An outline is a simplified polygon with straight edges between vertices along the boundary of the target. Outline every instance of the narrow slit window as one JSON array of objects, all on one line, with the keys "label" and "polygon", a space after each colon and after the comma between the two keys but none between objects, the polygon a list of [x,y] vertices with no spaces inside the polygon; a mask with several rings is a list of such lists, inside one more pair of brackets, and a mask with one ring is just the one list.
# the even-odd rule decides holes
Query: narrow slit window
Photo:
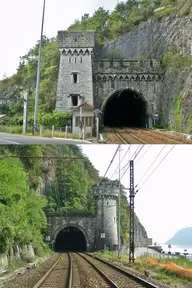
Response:
[{"label": "narrow slit window", "polygon": [[82,63],[82,56],[80,59],[80,63]]},{"label": "narrow slit window", "polygon": [[77,73],[73,73],[73,83],[75,83],[76,85],[77,81]]},{"label": "narrow slit window", "polygon": [[69,63],[71,63],[71,57],[69,57]]},{"label": "narrow slit window", "polygon": [[77,106],[78,102],[78,96],[77,95],[73,95],[72,98],[72,106]]},{"label": "narrow slit window", "polygon": [[76,62],[76,56],[75,58],[75,64]]}]

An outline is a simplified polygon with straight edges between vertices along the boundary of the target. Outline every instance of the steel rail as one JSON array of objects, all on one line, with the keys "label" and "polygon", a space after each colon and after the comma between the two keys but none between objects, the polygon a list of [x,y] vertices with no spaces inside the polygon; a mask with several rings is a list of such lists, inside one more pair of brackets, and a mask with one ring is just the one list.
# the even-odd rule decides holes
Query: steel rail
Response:
[{"label": "steel rail", "polygon": [[118,267],[117,266],[110,263],[98,257],[85,252],[83,253],[87,255],[88,255],[88,256],[97,260],[103,263],[117,271],[130,278],[136,282],[140,284],[145,287],[150,288],[159,288],[159,287],[139,277],[134,275],[131,273],[122,268]]},{"label": "steel rail", "polygon": [[[45,281],[50,275],[54,270],[56,266],[59,262],[61,259],[61,254],[59,254],[59,256],[55,263],[52,266],[43,276],[32,288],[39,288],[42,287],[40,286],[45,287],[43,286]],[[73,275],[72,270],[72,260],[69,252],[68,254],[67,252],[69,264],[69,268],[67,278],[67,285],[66,287],[68,288],[72,288],[72,279]],[[65,287],[65,284],[63,282],[63,287]]]},{"label": "steel rail", "polygon": [[[94,268],[97,272],[107,283],[108,284],[109,284],[111,288],[121,288],[118,286],[107,276],[96,266],[94,264],[81,254],[80,253],[76,253],[81,257]],[[85,252],[84,254],[86,254]]]}]

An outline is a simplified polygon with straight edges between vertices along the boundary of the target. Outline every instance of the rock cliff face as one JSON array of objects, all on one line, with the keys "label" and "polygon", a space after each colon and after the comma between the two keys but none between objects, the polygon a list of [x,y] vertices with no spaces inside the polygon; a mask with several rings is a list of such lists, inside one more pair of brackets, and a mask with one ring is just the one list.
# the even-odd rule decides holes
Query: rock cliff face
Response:
[{"label": "rock cliff face", "polygon": [[7,255],[0,255],[0,274],[8,268],[9,264],[13,264],[16,261],[21,259],[30,262],[28,261],[33,261],[33,260],[35,257],[34,247],[33,249],[32,245],[23,245],[19,247],[17,244],[16,246],[11,248],[9,254]]},{"label": "rock cliff face", "polygon": [[103,48],[100,54],[102,58],[106,57],[110,51],[121,51],[125,58],[144,57],[146,54],[151,57],[152,56],[155,58],[161,58],[164,52],[169,48],[174,46],[179,50],[181,54],[188,53],[192,53],[192,12],[186,16],[182,16],[178,13],[174,13],[167,17],[161,20],[151,21],[151,20],[147,22],[142,24],[135,29],[129,32],[117,39],[106,43]]},{"label": "rock cliff face", "polygon": [[[106,58],[110,53],[115,51],[122,54],[124,58],[140,59],[149,58],[155,58],[161,60],[164,53],[169,49],[177,48],[181,56],[187,54],[192,54],[192,10],[187,16],[180,16],[185,12],[190,1],[186,1],[179,13],[174,13],[167,17],[160,20],[149,21],[140,25],[139,27],[129,32],[117,39],[106,43],[100,53],[100,58]],[[165,72],[164,84],[161,92],[162,98],[161,108],[162,112],[162,118],[165,122],[169,122],[173,127],[175,120],[172,112],[174,104],[181,92],[184,94],[181,101],[182,119],[182,125],[181,129],[188,130],[190,133],[190,121],[192,114],[192,84],[191,80],[192,76],[192,68],[177,72],[173,73],[169,71]]]},{"label": "rock cliff face", "polygon": [[137,216],[135,218],[135,246],[138,247],[147,247],[148,243],[148,238],[147,233],[144,227],[139,220]]}]

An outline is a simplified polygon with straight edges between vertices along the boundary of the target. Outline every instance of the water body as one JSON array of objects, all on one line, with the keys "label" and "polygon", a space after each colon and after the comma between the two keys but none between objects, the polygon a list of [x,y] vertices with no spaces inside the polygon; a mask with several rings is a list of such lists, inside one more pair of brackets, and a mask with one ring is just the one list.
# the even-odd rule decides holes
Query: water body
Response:
[{"label": "water body", "polygon": [[[192,246],[183,246],[171,245],[171,246],[170,250],[169,250],[168,245],[160,244],[160,245],[165,253],[168,253],[170,251],[172,254],[176,254],[174,253],[178,252],[182,255],[184,255],[184,253],[188,253],[190,255],[187,255],[187,258],[190,260],[192,260]],[[183,251],[186,249],[188,251]]]}]

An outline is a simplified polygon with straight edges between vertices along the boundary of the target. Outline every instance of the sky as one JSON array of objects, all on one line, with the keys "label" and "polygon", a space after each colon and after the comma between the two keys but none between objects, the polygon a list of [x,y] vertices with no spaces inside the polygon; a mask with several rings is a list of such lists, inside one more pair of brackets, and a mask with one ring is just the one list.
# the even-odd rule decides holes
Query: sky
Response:
[{"label": "sky", "polygon": [[[190,213],[192,204],[192,194],[190,180],[191,179],[192,149],[192,145],[144,145],[134,162],[134,169],[135,179],[134,184],[140,188],[135,198],[135,211],[140,221],[145,228],[149,238],[153,238],[153,242],[160,244],[164,243],[172,237],[179,229],[192,226],[192,218]],[[82,145],[82,151],[90,160],[94,166],[99,172],[100,176],[104,176],[107,169],[118,146],[119,145]],[[121,145],[120,158],[122,159],[125,153],[128,152],[120,164],[121,172],[121,182],[125,188],[129,188],[129,170],[121,169],[127,164],[138,147],[138,145],[132,145],[128,151],[129,145]],[[119,154],[117,154],[106,176],[113,180],[118,179],[118,172]],[[169,153],[159,166],[146,182],[142,185],[145,180],[165,156],[169,152]],[[157,156],[158,157],[145,176],[143,176]],[[115,175],[111,177],[117,168]],[[129,191],[126,192],[128,196]],[[173,147],[172,151],[169,151]]]},{"label": "sky", "polygon": [[[3,79],[4,74],[8,77],[15,73],[19,63],[20,57],[26,54],[37,42],[40,38],[43,4],[43,0],[0,0],[0,37],[1,41],[0,50],[0,80]],[[106,1],[98,0],[75,0],[71,1],[57,0],[46,0],[46,7],[44,25],[44,32],[43,34],[50,38],[56,36],[58,30],[65,30],[77,19],[81,19],[81,16],[87,13],[91,15],[100,7],[103,7],[107,10],[112,11],[115,7],[118,0],[104,0]]]}]

